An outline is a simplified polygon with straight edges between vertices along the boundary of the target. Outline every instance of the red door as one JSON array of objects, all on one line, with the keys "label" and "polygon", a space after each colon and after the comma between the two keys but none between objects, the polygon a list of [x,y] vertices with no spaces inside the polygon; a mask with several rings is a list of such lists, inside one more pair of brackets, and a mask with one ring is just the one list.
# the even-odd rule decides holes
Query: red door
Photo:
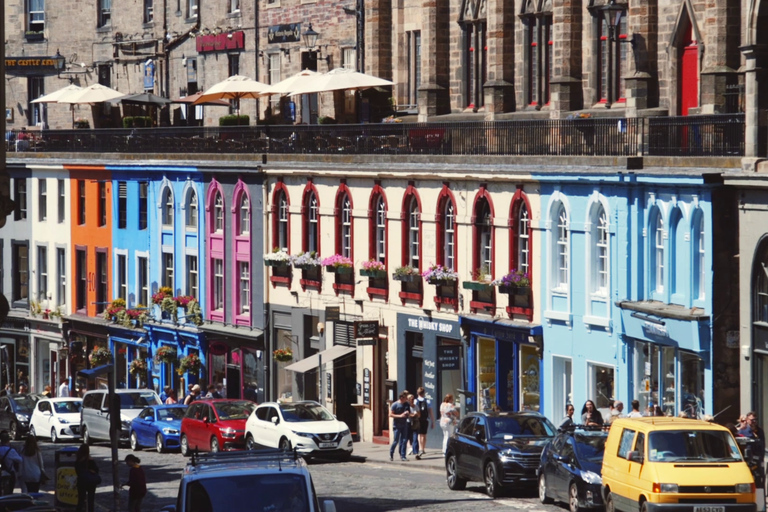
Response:
[{"label": "red door", "polygon": [[698,70],[698,47],[697,42],[692,39],[692,27],[689,26],[683,40],[680,68],[680,114],[684,116],[688,115],[689,109],[694,108],[698,106],[698,83],[699,79]]}]

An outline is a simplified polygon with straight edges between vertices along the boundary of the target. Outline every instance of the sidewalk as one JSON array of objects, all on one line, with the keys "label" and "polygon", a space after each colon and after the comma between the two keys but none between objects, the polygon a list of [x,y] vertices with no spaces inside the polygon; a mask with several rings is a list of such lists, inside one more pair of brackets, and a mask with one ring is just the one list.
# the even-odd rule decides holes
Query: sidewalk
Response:
[{"label": "sidewalk", "polygon": [[354,442],[353,460],[356,458],[364,458],[366,462],[397,465],[407,465],[408,467],[428,469],[441,472],[445,470],[444,458],[439,449],[428,449],[425,455],[418,460],[412,455],[407,455],[408,461],[406,462],[400,460],[399,452],[395,451],[394,461],[390,461],[389,452],[389,445],[376,444],[369,442]]}]

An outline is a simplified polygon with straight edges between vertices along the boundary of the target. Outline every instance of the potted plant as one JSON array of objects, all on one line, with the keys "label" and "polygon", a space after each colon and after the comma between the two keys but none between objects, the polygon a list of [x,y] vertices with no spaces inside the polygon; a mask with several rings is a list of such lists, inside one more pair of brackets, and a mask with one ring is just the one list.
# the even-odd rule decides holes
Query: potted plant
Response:
[{"label": "potted plant", "polygon": [[293,354],[290,348],[283,349],[276,349],[273,353],[273,357],[276,361],[281,362],[290,362],[293,358]]},{"label": "potted plant", "polygon": [[36,317],[42,313],[42,308],[39,302],[32,300],[34,301],[30,301],[29,312],[32,317]]},{"label": "potted plant", "polygon": [[285,250],[275,247],[271,253],[265,254],[263,258],[265,266],[274,266],[283,267],[288,266],[291,262],[291,256]]},{"label": "potted plant", "polygon": [[392,275],[392,279],[398,281],[409,282],[413,282],[418,280],[422,277],[417,268],[409,265],[405,265],[403,266],[397,267]]},{"label": "potted plant", "polygon": [[483,265],[473,272],[473,280],[469,281],[464,281],[461,286],[465,289],[477,291],[483,291],[489,289],[493,286],[489,270],[487,265]]},{"label": "potted plant", "polygon": [[111,351],[106,347],[102,346],[98,346],[94,348],[89,357],[89,360],[91,367],[101,366],[107,364],[111,362],[113,357]]},{"label": "potted plant", "polygon": [[324,266],[328,272],[342,274],[351,273],[353,268],[353,261],[349,258],[336,253],[335,255],[329,257],[322,260],[322,266]]},{"label": "potted plant", "polygon": [[102,315],[104,319],[113,321],[117,321],[118,314],[126,308],[126,301],[121,298],[117,298],[112,300],[110,304],[105,310]]},{"label": "potted plant", "polygon": [[158,291],[152,295],[152,299],[154,304],[161,305],[163,301],[166,297],[172,298],[173,294],[172,288],[163,286],[165,287],[160,287]]},{"label": "potted plant", "polygon": [[161,345],[155,352],[154,359],[155,357],[155,362],[159,363],[174,364],[177,360],[177,351],[175,347],[165,345]]},{"label": "potted plant", "polygon": [[74,121],[75,128],[80,129],[88,129],[90,128],[90,124],[88,120],[83,118],[79,118]]},{"label": "potted plant", "polygon": [[455,284],[458,280],[458,273],[442,265],[432,264],[427,270],[422,273],[422,277],[430,284],[437,285],[450,285]]},{"label": "potted plant", "polygon": [[360,271],[360,275],[377,279],[382,279],[386,277],[386,270],[384,264],[378,260],[372,259],[373,260],[366,261],[362,263],[362,268]]},{"label": "potted plant", "polygon": [[199,357],[196,353],[191,353],[186,356],[181,358],[179,362],[179,367],[177,371],[177,375],[183,375],[184,373],[199,374],[202,368],[202,363]]},{"label": "potted plant", "polygon": [[131,363],[129,370],[130,374],[142,377],[146,376],[146,373],[148,369],[147,360],[140,358],[138,359],[134,359]]},{"label": "potted plant", "polygon": [[291,257],[291,262],[294,268],[301,269],[309,269],[321,266],[321,260],[315,251],[310,251],[295,255]]},{"label": "potted plant", "polygon": [[512,269],[509,273],[499,279],[495,280],[492,284],[499,287],[499,293],[513,293],[519,295],[526,295],[530,293],[530,276],[525,271]]},{"label": "potted plant", "polygon": [[187,321],[199,326],[203,323],[202,312],[199,301],[193,298],[194,299],[190,300],[186,307],[186,317]]},{"label": "potted plant", "polygon": [[44,39],[44,32],[42,31],[26,31],[25,34],[25,39],[28,41],[40,41]]}]

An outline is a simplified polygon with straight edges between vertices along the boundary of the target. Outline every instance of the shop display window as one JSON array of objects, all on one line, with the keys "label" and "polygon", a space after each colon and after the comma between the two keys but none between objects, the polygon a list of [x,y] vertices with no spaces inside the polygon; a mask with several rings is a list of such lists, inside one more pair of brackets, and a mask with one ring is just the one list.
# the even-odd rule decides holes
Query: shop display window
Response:
[{"label": "shop display window", "polygon": [[701,418],[704,413],[704,365],[702,359],[694,354],[680,351],[681,385],[681,411],[685,412],[689,418]]},{"label": "shop display window", "polygon": [[609,404],[614,398],[614,368],[612,367],[594,364],[590,364],[590,396],[587,397],[594,402],[597,408],[601,410],[605,419],[605,411],[609,409]]},{"label": "shop display window", "polygon": [[540,369],[540,360],[534,346],[524,345],[520,347],[520,386],[521,393],[520,402],[520,410],[531,411],[539,412],[540,408],[540,389],[539,385]]},{"label": "shop display window", "polygon": [[492,338],[477,337],[477,365],[478,363],[477,377],[478,381],[477,386],[479,402],[479,410],[486,410],[491,409],[496,402],[496,341]]}]

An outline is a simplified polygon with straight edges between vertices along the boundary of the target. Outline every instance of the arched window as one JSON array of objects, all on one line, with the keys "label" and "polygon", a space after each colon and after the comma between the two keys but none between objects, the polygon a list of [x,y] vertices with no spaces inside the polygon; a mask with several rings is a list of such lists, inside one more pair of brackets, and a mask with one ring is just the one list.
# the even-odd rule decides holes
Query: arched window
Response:
[{"label": "arched window", "polygon": [[664,225],[661,213],[657,210],[652,224],[653,242],[652,254],[653,254],[652,262],[653,266],[653,289],[659,293],[664,291],[665,250],[664,241]]},{"label": "arched window", "polygon": [[516,258],[517,266],[515,270],[530,274],[530,219],[528,209],[524,201],[519,201],[519,206],[516,218],[517,236]]},{"label": "arched window", "polygon": [[190,189],[187,197],[186,216],[186,227],[194,229],[197,229],[198,221],[198,204],[197,195],[194,189]]},{"label": "arched window", "polygon": [[289,215],[288,206],[289,208],[287,197],[284,191],[280,191],[277,201],[277,235],[276,246],[282,250],[288,251],[289,231]]},{"label": "arched window", "polygon": [[352,205],[348,193],[343,193],[339,200],[338,206],[337,231],[337,251],[340,255],[348,258],[352,258]]},{"label": "arched window", "polygon": [[162,223],[164,227],[173,227],[174,208],[173,199],[172,193],[170,187],[165,187],[163,192],[162,207]]},{"label": "arched window", "polygon": [[694,242],[695,240],[694,249],[695,283],[694,297],[700,300],[704,299],[706,295],[707,271],[705,260],[706,256],[706,248],[704,226],[704,219],[701,213],[696,218],[693,226]]},{"label": "arched window", "polygon": [[214,202],[214,231],[218,233],[223,232],[224,222],[224,208],[223,199],[221,193],[217,191]]},{"label": "arched window", "polygon": [[379,195],[376,200],[375,221],[375,253],[374,258],[382,263],[386,263],[387,246],[386,245],[387,240],[386,233],[386,205],[383,196]]},{"label": "arched window", "polygon": [[242,193],[240,199],[238,211],[238,228],[239,235],[247,236],[250,232],[250,202],[246,193]]},{"label": "arched window", "polygon": [[483,197],[478,200],[476,204],[474,228],[475,226],[475,260],[476,270],[482,269],[487,273],[493,272],[493,251],[492,220],[490,204],[487,198]]},{"label": "arched window", "polygon": [[305,241],[304,247],[307,252],[317,252],[319,249],[319,202],[313,190],[307,194],[305,206],[306,212],[306,218]]},{"label": "arched window", "polygon": [[438,234],[439,240],[437,251],[439,263],[451,270],[455,271],[456,255],[455,206],[451,197],[447,195],[441,202],[439,210]]},{"label": "arched window", "polygon": [[420,269],[420,213],[418,200],[415,195],[411,195],[406,203],[407,207],[408,236],[407,239],[407,264],[416,269]]},{"label": "arched window", "polygon": [[608,219],[604,207],[600,204],[596,209],[595,213],[592,219],[592,256],[591,261],[593,266],[591,278],[592,286],[592,293],[603,296],[608,296],[609,278],[609,232]]},{"label": "arched window", "polygon": [[560,204],[555,217],[557,223],[556,240],[556,260],[555,287],[560,291],[566,292],[569,284],[569,233],[568,216],[564,206]]}]

